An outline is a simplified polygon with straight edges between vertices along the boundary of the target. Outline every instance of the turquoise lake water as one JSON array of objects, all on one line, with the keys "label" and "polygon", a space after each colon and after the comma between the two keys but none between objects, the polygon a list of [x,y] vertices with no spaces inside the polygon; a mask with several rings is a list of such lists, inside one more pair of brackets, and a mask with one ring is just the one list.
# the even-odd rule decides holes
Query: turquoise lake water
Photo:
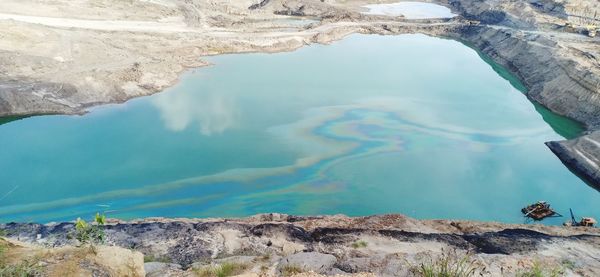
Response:
[{"label": "turquoise lake water", "polygon": [[[184,75],[179,84],[162,93],[133,100],[124,104],[101,106],[82,116],[42,116],[13,121],[0,125],[0,221],[30,221],[45,222],[88,217],[97,212],[106,212],[108,216],[126,219],[151,216],[196,217],[242,216],[266,212],[365,215],[383,213],[400,213],[419,218],[450,218],[523,223],[520,207],[538,200],[547,200],[565,216],[572,207],[577,215],[600,217],[600,195],[565,168],[543,143],[576,135],[582,129],[577,124],[532,104],[516,87],[520,85],[500,68],[488,64],[473,50],[458,42],[420,35],[384,36],[356,35],[328,46],[314,45],[291,53],[228,55],[209,58],[216,65],[191,71]],[[568,218],[545,220],[547,224],[559,224]]]}]

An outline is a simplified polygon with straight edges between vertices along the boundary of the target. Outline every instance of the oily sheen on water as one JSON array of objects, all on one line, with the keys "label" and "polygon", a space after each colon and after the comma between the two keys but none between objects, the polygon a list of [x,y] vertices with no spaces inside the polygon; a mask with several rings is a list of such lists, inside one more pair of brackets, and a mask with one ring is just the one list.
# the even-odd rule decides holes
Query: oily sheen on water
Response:
[{"label": "oily sheen on water", "polygon": [[[82,116],[41,116],[0,124],[0,187],[0,221],[59,221],[104,212],[109,216],[127,219],[146,216],[197,217],[241,216],[264,212],[365,215],[379,213],[400,213],[419,218],[451,218],[522,222],[521,207],[536,200],[546,200],[565,215],[571,207],[579,214],[600,217],[600,195],[567,170],[542,143],[576,134],[580,127],[533,104],[515,86],[519,84],[503,70],[486,62],[473,50],[458,42],[419,35],[406,35],[389,37],[356,35],[329,46],[313,45],[291,53],[228,55],[209,58],[216,65],[187,72],[179,84],[159,94],[130,101],[124,104],[101,106]],[[556,224],[565,219],[555,219],[546,222]]]}]

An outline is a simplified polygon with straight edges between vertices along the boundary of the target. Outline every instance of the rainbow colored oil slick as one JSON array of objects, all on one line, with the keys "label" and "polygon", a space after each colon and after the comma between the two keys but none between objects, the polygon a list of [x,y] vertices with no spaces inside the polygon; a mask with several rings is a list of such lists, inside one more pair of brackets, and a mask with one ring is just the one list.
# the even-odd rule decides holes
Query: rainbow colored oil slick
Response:
[{"label": "rainbow colored oil slick", "polygon": [[[364,215],[380,213],[402,213],[419,218],[448,218],[511,222],[524,222],[519,208],[531,202],[546,200],[564,214],[572,207],[579,215],[600,217],[600,195],[567,170],[542,143],[578,134],[580,126],[534,105],[513,85],[514,81],[500,69],[487,63],[473,50],[457,42],[419,35],[406,35],[391,37],[356,35],[329,46],[310,46],[291,53],[228,55],[209,58],[216,66],[194,70],[184,75],[180,83],[163,93],[130,101],[124,104],[99,107],[84,116],[40,116],[0,124],[0,221],[60,221],[105,211],[109,216],[127,219],[152,216],[179,217],[208,217],[243,216],[266,212],[298,214],[333,214]],[[552,219],[549,224],[561,223],[563,219]]]}]

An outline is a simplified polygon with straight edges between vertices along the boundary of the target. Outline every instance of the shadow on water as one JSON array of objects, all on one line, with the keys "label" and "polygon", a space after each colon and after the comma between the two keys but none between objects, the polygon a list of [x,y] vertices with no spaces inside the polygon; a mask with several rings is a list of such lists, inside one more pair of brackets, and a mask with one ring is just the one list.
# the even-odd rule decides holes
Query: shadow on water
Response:
[{"label": "shadow on water", "polygon": [[563,116],[557,114],[551,111],[547,108],[536,102],[533,102],[534,106],[536,110],[542,117],[544,121],[548,123],[555,132],[567,139],[573,139],[581,135],[585,130],[584,125],[576,121]]},{"label": "shadow on water", "polygon": [[[530,101],[534,106],[535,110],[540,114],[545,122],[558,134],[566,139],[572,139],[581,135],[585,130],[584,125],[574,120],[558,114],[552,111],[540,104],[534,101]],[[472,45],[463,41],[461,43],[475,50],[478,54],[486,63],[490,65],[495,72],[504,79],[510,82],[510,84],[524,94],[527,94],[527,89],[523,83],[514,75],[505,68],[477,49]]]},{"label": "shadow on water", "polygon": [[6,124],[11,122],[27,118],[30,116],[8,116],[6,117],[0,117],[0,125]]},{"label": "shadow on water", "polygon": [[[536,101],[531,101],[535,109],[542,117],[545,122],[558,134],[566,139],[573,139],[579,137],[586,129],[582,123],[576,121],[553,112]],[[510,82],[511,85],[523,93],[527,95],[527,89],[523,83],[514,75],[505,68],[477,49],[472,45],[466,42],[460,41],[465,45],[475,50],[478,54],[486,63],[490,65],[495,72],[504,79]],[[600,187],[588,179],[588,177],[581,174],[570,165],[561,160],[561,161],[569,171],[589,186],[599,192],[600,192]]]},{"label": "shadow on water", "polygon": [[598,184],[594,183],[594,181],[590,179],[590,177],[583,174],[578,171],[569,164],[565,163],[562,159],[561,161],[563,164],[570,172],[576,176],[581,180],[587,185],[595,190],[600,193],[600,184]]}]

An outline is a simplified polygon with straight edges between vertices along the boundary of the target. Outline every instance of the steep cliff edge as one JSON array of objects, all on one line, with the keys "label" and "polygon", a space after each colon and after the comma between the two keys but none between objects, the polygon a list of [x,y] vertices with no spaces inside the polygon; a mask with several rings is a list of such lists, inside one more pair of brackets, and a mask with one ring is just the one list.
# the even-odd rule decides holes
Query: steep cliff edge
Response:
[{"label": "steep cliff edge", "polygon": [[546,145],[567,165],[577,174],[583,178],[596,188],[600,190],[600,131],[596,131],[573,140],[547,142]]},{"label": "steep cliff edge", "polygon": [[[464,27],[460,33],[460,38],[468,42],[516,75],[528,89],[528,96],[555,112],[576,120],[585,124],[592,129],[600,128],[600,93],[597,86],[600,82],[600,68],[595,68],[582,62],[577,62],[571,57],[576,54],[568,52],[576,50],[567,48],[562,41],[557,41],[543,35],[539,35],[532,31],[523,31],[507,28],[484,26]],[[594,56],[585,62],[593,63],[600,62]],[[586,40],[584,37],[576,39]],[[589,43],[596,43],[593,39]]]},{"label": "steep cliff edge", "polygon": [[[528,89],[528,97],[555,112],[583,123],[591,132],[600,129],[600,39],[586,37],[580,34],[570,33],[564,30],[567,6],[594,5],[591,1],[554,1],[550,0],[510,2],[504,1],[488,1],[452,0],[448,2],[465,17],[481,21],[483,25],[462,27],[456,37],[469,43],[517,76]],[[596,188],[600,190],[600,146],[598,132],[594,132],[573,140],[547,143],[548,147],[572,170]]]}]

